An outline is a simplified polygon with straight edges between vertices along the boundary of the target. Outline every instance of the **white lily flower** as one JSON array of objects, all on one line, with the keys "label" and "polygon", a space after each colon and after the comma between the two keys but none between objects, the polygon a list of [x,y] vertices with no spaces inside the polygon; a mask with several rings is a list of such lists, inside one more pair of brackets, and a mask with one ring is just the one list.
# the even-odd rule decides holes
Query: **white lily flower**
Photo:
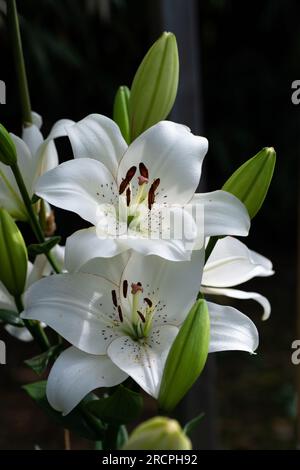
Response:
[{"label": "white lily flower", "polygon": [[270,276],[274,274],[272,263],[265,257],[247,248],[247,246],[240,241],[232,237],[224,237],[223,239],[219,239],[204,267],[201,291],[205,294],[220,295],[238,299],[252,299],[258,302],[263,308],[263,320],[267,320],[271,312],[271,305],[267,298],[258,293],[245,291],[231,288],[249,280],[256,276],[262,276],[260,277]]},{"label": "white lily flower", "polygon": [[[58,157],[55,145],[53,139],[61,135],[60,126],[64,126],[70,121],[64,120],[54,125],[47,139],[44,141],[40,128],[42,124],[42,118],[36,113],[32,113],[33,120],[33,124],[23,129],[21,138],[13,134],[10,134],[17,151],[17,161],[30,197],[34,194],[34,186],[37,179],[42,174],[58,165]],[[26,209],[24,205],[23,200],[11,169],[10,167],[0,162],[0,205],[6,209],[14,219],[24,221],[28,218]]]},{"label": "white lily flower", "polygon": [[[35,257],[34,263],[28,262],[28,270],[25,291],[36,281],[50,275],[53,271],[45,255],[42,254]],[[2,282],[0,282],[0,309],[5,309],[15,311],[17,314],[17,311],[13,296],[6,289]],[[9,334],[22,341],[27,342],[32,341],[33,337],[26,327],[18,327],[7,324],[4,327]],[[62,268],[64,264],[64,246],[57,245],[52,249],[52,253],[59,267]]]},{"label": "white lily flower", "polygon": [[[169,208],[170,213],[176,215],[180,212],[184,221],[190,228],[189,233],[196,237],[197,230],[204,236],[233,234],[243,236],[247,235],[250,224],[249,216],[243,204],[232,195],[224,191],[218,191],[202,194],[194,194],[199,183],[203,160],[208,148],[208,143],[205,138],[193,135],[187,127],[168,121],[159,122],[141,135],[128,147],[117,125],[111,119],[94,113],[77,123],[65,125],[65,131],[71,142],[75,159],[64,163],[43,175],[37,182],[35,192],[52,205],[75,212],[94,226],[91,228],[78,231],[67,240],[67,250],[80,252],[77,269],[93,257],[111,257],[131,249],[145,255],[157,255],[166,259],[176,261],[189,259],[191,254],[187,252],[185,241],[171,236],[165,239],[150,236],[141,229],[141,224],[148,229],[148,220],[155,220],[164,208]],[[200,204],[204,209],[204,218],[200,227],[196,227],[193,217],[181,208],[186,208],[188,204]],[[126,226],[126,237],[111,233],[107,226],[118,228]]]},{"label": "white lily flower", "polygon": [[[25,308],[22,318],[39,320],[46,323],[73,345],[63,352],[56,361],[49,375],[47,386],[47,397],[53,408],[67,414],[91,391],[99,387],[111,387],[123,382],[129,375],[149,394],[157,398],[167,355],[180,327],[196,298],[201,281],[203,261],[203,250],[194,252],[191,260],[175,264],[154,256],[145,257],[135,252],[122,254],[110,259],[93,259],[82,268],[85,271],[50,276],[35,283],[28,291],[25,300]],[[208,303],[211,321],[211,352],[234,349],[253,353],[258,344],[258,334],[255,326],[250,319],[231,307],[222,307]],[[67,260],[67,266],[74,263]]]}]

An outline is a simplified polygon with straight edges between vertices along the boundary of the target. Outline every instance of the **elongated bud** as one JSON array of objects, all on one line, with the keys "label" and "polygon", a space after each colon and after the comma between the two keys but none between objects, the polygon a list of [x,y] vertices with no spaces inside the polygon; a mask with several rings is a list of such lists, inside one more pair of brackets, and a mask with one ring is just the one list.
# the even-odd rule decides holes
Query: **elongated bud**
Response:
[{"label": "elongated bud", "polygon": [[234,172],[231,177],[227,180],[222,189],[233,194],[243,202],[247,209],[251,218],[255,216],[261,207],[267,194],[272,178],[276,160],[276,153],[273,147],[268,148],[264,148],[252,158],[247,161]]},{"label": "elongated bud", "polygon": [[0,125],[0,162],[10,166],[15,164],[17,160],[17,155],[15,145],[9,134],[5,128],[1,123]]},{"label": "elongated bud", "polygon": [[179,62],[177,44],[175,35],[165,31],[160,38],[154,43],[144,58],[135,75],[132,85],[129,103],[131,135],[131,140],[133,140],[148,128],[167,117],[173,106],[177,93],[179,73]]},{"label": "elongated bud", "polygon": [[171,348],[167,358],[162,378],[158,400],[161,410],[169,411],[175,408],[175,407],[188,391],[201,373],[206,362],[208,352],[210,335],[210,327],[208,307],[204,299],[200,299],[193,306],[181,327],[179,332]]},{"label": "elongated bud", "polygon": [[190,439],[185,435],[179,423],[175,420],[164,417],[156,417],[146,421],[135,428],[125,445],[123,446],[123,450],[192,450],[192,445]]},{"label": "elongated bud", "polygon": [[123,136],[125,140],[129,145],[130,142],[130,134],[129,111],[129,103],[130,91],[128,87],[124,86],[120,86],[116,94],[114,102],[113,115],[113,119],[118,125]]},{"label": "elongated bud", "polygon": [[5,209],[0,208],[0,275],[0,279],[11,295],[16,296],[20,296],[24,291],[27,274],[27,263],[28,263],[26,246],[22,235],[14,221]]}]

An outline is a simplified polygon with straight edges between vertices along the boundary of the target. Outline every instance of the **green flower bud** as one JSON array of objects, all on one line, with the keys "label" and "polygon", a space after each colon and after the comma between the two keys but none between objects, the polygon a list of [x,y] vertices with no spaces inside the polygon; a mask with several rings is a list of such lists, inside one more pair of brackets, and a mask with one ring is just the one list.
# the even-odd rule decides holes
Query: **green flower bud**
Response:
[{"label": "green flower bud", "polygon": [[0,280],[4,285],[12,296],[19,296],[23,294],[27,275],[27,264],[28,262],[26,246],[22,235],[14,221],[5,209],[0,208]]},{"label": "green flower bud", "polygon": [[148,420],[136,427],[123,447],[122,450],[192,450],[192,444],[189,438],[187,437],[177,421],[166,417],[156,417]]},{"label": "green flower bud", "polygon": [[130,91],[128,87],[124,86],[120,86],[116,94],[114,102],[113,115],[113,119],[118,125],[123,136],[125,140],[129,145],[130,142],[130,136],[129,113],[129,103]]},{"label": "green flower bud", "polygon": [[15,145],[6,129],[5,128],[1,123],[0,126],[0,162],[10,166],[15,164],[17,161],[17,154],[16,150]]},{"label": "green flower bud", "polygon": [[175,35],[165,31],[160,38],[154,43],[144,58],[136,73],[132,85],[129,103],[131,136],[131,140],[133,140],[148,128],[167,117],[173,106],[177,93],[179,73],[179,62],[177,44]]},{"label": "green flower bud", "polygon": [[253,218],[257,213],[261,207],[267,194],[272,178],[276,160],[276,153],[273,147],[268,148],[264,148],[252,158],[247,161],[234,172],[231,177],[227,180],[222,189],[234,195],[242,201],[247,208],[250,218]]},{"label": "green flower bud", "polygon": [[200,299],[193,306],[181,327],[179,332],[173,343],[167,358],[160,388],[158,400],[160,408],[166,411],[172,410],[189,390],[201,373],[205,365],[208,353],[210,334],[210,325],[208,308],[204,299]]}]

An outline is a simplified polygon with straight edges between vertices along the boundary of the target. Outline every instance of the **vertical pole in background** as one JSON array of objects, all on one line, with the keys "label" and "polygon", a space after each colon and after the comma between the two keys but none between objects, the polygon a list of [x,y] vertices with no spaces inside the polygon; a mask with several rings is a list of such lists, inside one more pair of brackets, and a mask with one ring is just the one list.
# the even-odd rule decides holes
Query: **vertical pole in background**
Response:
[{"label": "vertical pole in background", "polygon": [[[148,5],[152,26],[153,41],[165,30],[175,33],[178,43],[180,63],[180,78],[177,98],[170,118],[174,121],[188,125],[194,134],[203,135],[202,107],[201,92],[199,19],[198,21],[197,0],[159,0],[155,2],[151,0]],[[182,424],[204,411],[205,415],[193,437],[194,449],[213,449],[217,447],[216,430],[216,415],[215,382],[216,368],[214,358],[209,356],[204,372],[178,408],[178,417]],[[200,187],[203,191],[203,180]]]}]

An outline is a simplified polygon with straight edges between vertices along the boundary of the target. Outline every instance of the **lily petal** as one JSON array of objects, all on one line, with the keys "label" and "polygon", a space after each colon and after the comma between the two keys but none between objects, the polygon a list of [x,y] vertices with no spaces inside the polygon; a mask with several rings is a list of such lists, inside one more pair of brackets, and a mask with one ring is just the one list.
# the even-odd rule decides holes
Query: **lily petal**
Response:
[{"label": "lily petal", "polygon": [[162,325],[166,323],[180,326],[196,299],[201,281],[204,257],[204,250],[194,252],[190,261],[184,261],[177,263],[172,262],[161,259],[156,256],[147,256],[146,258],[133,252],[123,273],[121,283],[126,279],[129,284],[133,283],[142,282],[143,290],[142,298],[149,298],[153,304],[155,313],[153,319],[155,325]]},{"label": "lily petal", "polygon": [[[185,204],[190,200],[196,189],[200,180],[202,164],[203,160],[208,148],[208,142],[205,138],[193,135],[190,130],[185,126],[168,121],[162,121],[147,130],[136,139],[129,147],[121,161],[118,173],[118,183],[120,184],[130,167],[135,166],[139,167],[139,163],[143,163],[149,171],[149,179],[150,184],[155,178],[160,178],[160,184],[156,193],[156,202]],[[137,188],[137,178],[132,181],[132,186]]]},{"label": "lily petal", "polygon": [[45,199],[53,205],[76,213],[86,220],[96,225],[99,218],[99,212],[103,204],[111,204],[116,205],[118,194],[116,184],[111,174],[104,165],[97,161],[87,158],[85,159],[78,159],[65,162],[45,174],[38,179],[35,190],[36,194]]},{"label": "lily petal", "polygon": [[12,336],[17,339],[24,342],[30,342],[34,339],[33,338],[31,334],[26,327],[16,327],[12,325],[6,324],[4,327],[7,332]]},{"label": "lily petal", "polygon": [[178,327],[167,325],[162,327],[156,327],[146,340],[135,341],[127,336],[120,337],[112,342],[109,347],[107,353],[113,362],[115,364],[138,383],[147,393],[156,398],[158,396],[160,384],[165,362],[170,348],[178,332]]},{"label": "lily petal", "polygon": [[220,190],[208,193],[195,194],[189,204],[200,204],[204,206],[204,228],[200,228],[200,230],[204,230],[204,237],[220,235],[230,235],[245,236],[248,234],[250,226],[250,219],[246,208],[240,200],[226,191]]},{"label": "lily petal", "polygon": [[122,240],[114,239],[113,238],[99,239],[95,226],[87,229],[83,229],[76,232],[69,237],[66,242],[65,266],[68,272],[76,272],[84,265],[91,260],[95,259],[99,260],[99,258],[110,258],[129,250]]},{"label": "lily petal", "polygon": [[216,352],[232,350],[239,350],[254,353],[258,346],[259,341],[257,328],[251,320],[245,315],[233,307],[219,305],[209,302],[208,301],[208,306],[210,318],[210,339],[209,352]]},{"label": "lily petal", "polygon": [[95,159],[104,164],[113,175],[116,176],[119,163],[127,148],[127,144],[122,135],[119,128],[114,121],[100,114],[91,114],[72,126],[68,127],[67,131],[73,150],[74,158],[80,158],[85,157]]},{"label": "lily petal", "polygon": [[43,137],[41,132],[38,127],[34,124],[29,125],[31,126],[25,127],[23,128],[22,133],[22,138],[25,143],[28,147],[32,155],[34,155],[37,151],[39,147],[43,142]]},{"label": "lily petal", "polygon": [[16,309],[13,297],[11,295],[7,290],[3,283],[1,281],[0,283],[0,307],[1,309],[16,310]]},{"label": "lily petal", "polygon": [[114,313],[112,299],[112,290],[116,289],[116,285],[99,276],[83,273],[52,275],[33,284],[25,294],[25,308],[21,316],[23,318],[40,320],[51,327],[79,349],[91,354],[105,354],[107,347],[111,341],[120,335],[117,327],[118,323],[118,314]]},{"label": "lily petal", "polygon": [[274,273],[271,261],[259,254],[248,249],[247,246],[240,241],[232,237],[227,237],[218,240],[210,256],[205,265],[203,275],[202,283],[204,286],[223,287],[231,287],[243,283],[256,276],[269,276]]},{"label": "lily petal", "polygon": [[117,385],[126,379],[127,375],[116,366],[112,362],[106,355],[102,356],[87,354],[73,347],[70,347],[62,353],[56,361],[51,370],[48,379],[46,392],[48,400],[52,407],[58,411],[61,411],[63,415],[67,415],[88,393],[99,387],[111,387]]},{"label": "lily petal", "polygon": [[262,307],[264,312],[262,318],[263,321],[267,320],[270,316],[271,312],[271,306],[269,300],[265,297],[258,293],[239,290],[235,289],[223,288],[201,287],[201,292],[206,294],[217,295],[221,295],[232,298],[239,299],[251,299],[257,301]]}]

